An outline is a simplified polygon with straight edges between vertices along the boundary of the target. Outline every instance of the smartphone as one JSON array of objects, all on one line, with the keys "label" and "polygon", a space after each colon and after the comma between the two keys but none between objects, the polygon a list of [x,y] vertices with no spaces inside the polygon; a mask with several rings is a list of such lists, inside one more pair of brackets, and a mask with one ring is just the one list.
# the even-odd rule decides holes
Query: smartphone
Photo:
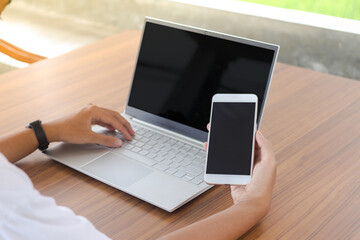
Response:
[{"label": "smartphone", "polygon": [[254,151],[257,113],[257,104],[258,100],[256,95],[252,94],[215,94],[212,99],[209,134],[208,137],[208,148],[207,150],[204,180],[209,184],[224,184],[245,185],[249,183],[251,179],[254,157]]}]

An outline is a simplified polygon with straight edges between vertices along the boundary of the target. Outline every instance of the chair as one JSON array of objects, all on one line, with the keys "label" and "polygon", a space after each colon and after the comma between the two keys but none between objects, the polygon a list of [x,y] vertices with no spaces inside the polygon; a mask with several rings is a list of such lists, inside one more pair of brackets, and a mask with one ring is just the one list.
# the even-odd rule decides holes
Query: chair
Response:
[{"label": "chair", "polygon": [[46,59],[45,57],[28,52],[11,44],[11,43],[4,41],[6,40],[0,39],[0,52],[19,61],[29,63],[33,63],[41,60]]},{"label": "chair", "polygon": [[[18,47],[17,47],[10,43],[2,39],[0,39],[0,52],[19,61],[27,63],[32,63],[36,62],[40,60],[46,59],[45,57],[28,52]],[[11,1],[12,0],[0,0],[0,14]]]}]

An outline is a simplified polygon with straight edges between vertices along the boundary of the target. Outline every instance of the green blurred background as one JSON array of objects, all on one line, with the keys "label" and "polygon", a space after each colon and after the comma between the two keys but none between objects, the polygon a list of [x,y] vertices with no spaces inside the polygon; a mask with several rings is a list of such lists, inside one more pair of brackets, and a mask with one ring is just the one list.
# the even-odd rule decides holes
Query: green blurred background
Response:
[{"label": "green blurred background", "polygon": [[256,3],[283,8],[299,10],[316,13],[333,16],[351,19],[360,20],[360,0],[299,0],[243,0],[241,1]]}]

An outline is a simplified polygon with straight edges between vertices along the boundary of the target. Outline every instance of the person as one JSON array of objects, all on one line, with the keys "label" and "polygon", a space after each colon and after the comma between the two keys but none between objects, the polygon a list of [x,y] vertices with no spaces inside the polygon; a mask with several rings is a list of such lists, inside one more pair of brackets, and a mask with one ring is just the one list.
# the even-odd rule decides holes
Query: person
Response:
[{"label": "person", "polygon": [[[0,239],[109,239],[106,235],[98,231],[86,218],[75,215],[73,211],[68,208],[56,205],[54,198],[41,195],[33,186],[30,179],[23,171],[12,164],[30,154],[40,146],[33,129],[25,128],[20,131],[0,138]],[[276,162],[271,143],[258,131],[256,135],[255,161],[252,180],[247,186],[231,186],[231,193],[234,205],[223,211],[162,237],[162,239],[236,239],[247,231],[266,215],[269,209],[276,176]],[[117,138],[93,132],[90,126],[97,124],[112,130],[119,130],[129,142],[135,133],[129,123],[117,112],[90,104],[78,112],[51,122],[43,123],[42,127],[49,142],[63,142],[79,144],[94,143],[112,147],[121,147],[122,141]]]}]

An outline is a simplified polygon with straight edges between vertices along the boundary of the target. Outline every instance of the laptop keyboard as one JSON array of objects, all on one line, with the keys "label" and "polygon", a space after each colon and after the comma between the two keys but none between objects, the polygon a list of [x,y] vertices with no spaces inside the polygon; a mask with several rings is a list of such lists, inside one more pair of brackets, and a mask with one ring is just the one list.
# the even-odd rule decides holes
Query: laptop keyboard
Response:
[{"label": "laptop keyboard", "polygon": [[124,142],[121,148],[111,148],[112,151],[125,154],[135,159],[148,166],[168,174],[192,183],[198,185],[204,182],[203,178],[205,159],[205,150],[194,147],[193,146],[178,140],[139,126],[133,124],[132,128],[136,132],[131,141],[125,140],[121,133],[112,131],[105,134],[120,138]]}]

